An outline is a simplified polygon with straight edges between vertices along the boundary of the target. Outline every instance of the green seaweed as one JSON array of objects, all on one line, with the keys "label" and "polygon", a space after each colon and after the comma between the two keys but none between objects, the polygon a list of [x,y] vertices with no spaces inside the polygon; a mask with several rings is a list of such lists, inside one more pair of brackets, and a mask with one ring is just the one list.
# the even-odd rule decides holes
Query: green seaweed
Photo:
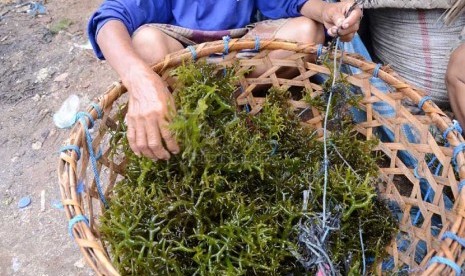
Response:
[{"label": "green seaweed", "polygon": [[[174,71],[180,83],[174,96],[178,111],[170,127],[182,147],[182,153],[166,161],[155,162],[146,158],[136,156],[130,149],[124,135],[125,126],[121,117],[111,145],[126,155],[127,160],[126,177],[116,185],[110,201],[110,207],[102,216],[100,229],[104,240],[109,246],[117,269],[124,275],[269,275],[304,274],[308,272],[297,255],[304,254],[298,239],[298,224],[303,219],[322,211],[322,165],[323,147],[314,131],[301,125],[299,117],[288,107],[289,92],[274,88],[269,91],[261,111],[253,116],[236,106],[234,96],[237,80],[234,68],[218,71],[216,66],[199,63],[182,65]],[[350,254],[352,271],[359,271],[362,258],[359,230],[363,231],[366,254],[378,258],[384,257],[383,250],[395,230],[395,225],[385,205],[379,201],[373,184],[377,179],[376,157],[371,153],[377,142],[359,140],[350,123],[335,119],[345,106],[335,108],[331,117],[337,126],[329,138],[331,171],[328,189],[329,206],[341,206],[341,229],[331,232],[327,245],[332,259],[341,271]],[[302,192],[310,187],[312,196],[309,210],[303,211]]]}]

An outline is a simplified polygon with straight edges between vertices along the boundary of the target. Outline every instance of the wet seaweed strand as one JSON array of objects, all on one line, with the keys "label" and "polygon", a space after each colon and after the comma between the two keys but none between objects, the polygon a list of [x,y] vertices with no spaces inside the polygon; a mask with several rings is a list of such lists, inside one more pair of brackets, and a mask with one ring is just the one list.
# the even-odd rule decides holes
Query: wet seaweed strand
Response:
[{"label": "wet seaweed strand", "polygon": [[[234,68],[229,68],[224,76],[212,65],[198,63],[184,65],[174,70],[179,82],[175,95],[178,112],[170,128],[183,148],[182,153],[165,162],[157,162],[133,155],[124,136],[125,127],[122,119],[112,141],[115,151],[122,151],[128,160],[126,178],[116,185],[109,209],[102,218],[101,232],[104,239],[110,246],[115,265],[123,275],[175,274],[180,275],[278,275],[313,271],[317,268],[305,265],[315,256],[303,244],[298,224],[309,223],[322,209],[322,168],[321,159],[323,147],[312,130],[301,126],[299,118],[288,106],[289,92],[270,88],[262,110],[253,116],[238,108],[232,95],[236,88],[237,79]],[[377,258],[383,257],[383,249],[391,237],[395,227],[388,210],[377,198],[373,184],[377,175],[376,158],[370,153],[377,142],[358,140],[348,121],[341,119],[342,106],[340,111],[334,109],[331,116],[335,134],[329,136],[330,145],[329,158],[332,169],[329,176],[328,201],[333,210],[339,210],[331,216],[338,221],[339,229],[331,232],[324,246],[329,249],[331,259],[341,272],[359,271],[362,260],[359,226],[362,230],[367,255]],[[302,192],[311,187],[310,205],[303,211]],[[348,100],[354,100],[345,93],[337,93]]]}]

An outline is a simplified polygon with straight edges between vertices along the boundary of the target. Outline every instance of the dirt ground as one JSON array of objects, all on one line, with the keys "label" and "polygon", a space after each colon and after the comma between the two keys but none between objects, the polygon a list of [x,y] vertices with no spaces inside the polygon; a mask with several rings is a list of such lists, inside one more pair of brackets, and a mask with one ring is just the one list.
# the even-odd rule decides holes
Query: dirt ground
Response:
[{"label": "dirt ground", "polygon": [[[20,6],[29,2],[19,0],[0,0],[0,109],[2,114],[0,124],[0,275],[93,275],[92,271],[85,264],[77,247],[68,233],[66,217],[59,203],[60,197],[57,174],[58,150],[70,132],[55,127],[52,120],[53,115],[68,96],[72,94],[78,95],[81,100],[81,110],[88,106],[89,102],[104,91],[117,77],[106,63],[96,59],[91,50],[85,49],[87,41],[85,27],[88,18],[101,1],[79,0],[47,0],[44,5],[48,11],[45,15],[35,16],[25,13],[30,5]],[[22,197],[31,197],[31,203],[28,207],[20,209],[18,203]],[[41,194],[45,193],[43,210],[41,204]]]}]

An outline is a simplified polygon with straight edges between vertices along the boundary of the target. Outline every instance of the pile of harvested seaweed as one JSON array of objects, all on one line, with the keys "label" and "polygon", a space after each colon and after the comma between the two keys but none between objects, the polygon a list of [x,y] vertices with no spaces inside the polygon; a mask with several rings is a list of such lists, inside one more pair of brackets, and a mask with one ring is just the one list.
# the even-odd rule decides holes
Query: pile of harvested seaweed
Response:
[{"label": "pile of harvested seaweed", "polygon": [[[234,67],[218,73],[213,65],[201,64],[188,64],[174,70],[180,84],[174,96],[178,112],[170,128],[183,148],[183,152],[167,161],[156,162],[134,155],[124,137],[124,119],[120,120],[121,129],[114,134],[112,143],[119,145],[128,161],[126,178],[116,185],[108,208],[102,217],[100,230],[111,251],[115,265],[123,275],[175,274],[184,275],[196,274],[233,275],[281,275],[314,272],[323,264],[327,267],[328,260],[322,255],[326,255],[341,274],[361,273],[364,259],[375,261],[384,256],[384,249],[397,227],[388,209],[378,200],[374,185],[377,173],[376,158],[371,152],[377,141],[360,141],[348,120],[342,113],[344,100],[353,100],[340,82],[341,90],[333,100],[337,104],[330,114],[332,133],[328,138],[330,170],[327,197],[329,220],[327,229],[319,229],[321,222],[323,183],[322,163],[323,146],[315,131],[301,125],[299,117],[288,105],[289,92],[273,88],[269,90],[262,110],[253,116],[237,106],[233,97],[237,82]],[[325,94],[318,100],[304,95],[310,103],[324,105]]]}]

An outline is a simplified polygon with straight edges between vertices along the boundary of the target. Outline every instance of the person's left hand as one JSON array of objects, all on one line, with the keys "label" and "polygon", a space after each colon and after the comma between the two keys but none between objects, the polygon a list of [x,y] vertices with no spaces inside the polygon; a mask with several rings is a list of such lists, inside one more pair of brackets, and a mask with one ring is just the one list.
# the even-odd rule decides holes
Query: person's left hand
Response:
[{"label": "person's left hand", "polygon": [[329,3],[325,5],[322,11],[322,22],[327,30],[328,34],[334,37],[338,35],[343,42],[351,41],[353,37],[358,30],[363,13],[361,7],[357,6],[351,11],[347,18],[345,16],[355,1],[345,1],[343,2],[333,3]]}]

